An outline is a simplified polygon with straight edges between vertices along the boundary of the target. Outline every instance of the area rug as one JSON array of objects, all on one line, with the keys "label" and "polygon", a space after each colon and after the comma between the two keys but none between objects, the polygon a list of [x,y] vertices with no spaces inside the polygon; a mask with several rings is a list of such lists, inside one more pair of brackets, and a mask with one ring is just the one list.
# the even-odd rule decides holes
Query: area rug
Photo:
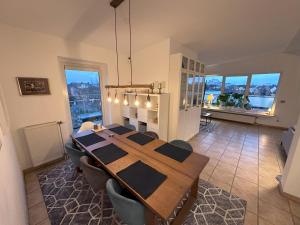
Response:
[{"label": "area rug", "polygon": [[[106,193],[102,191],[95,193],[85,179],[82,174],[77,173],[71,161],[68,160],[53,168],[39,174],[38,177],[48,214],[52,225],[104,225],[123,224],[114,213],[113,208]],[[197,200],[182,224],[187,225],[243,225],[246,208],[246,201],[223,190],[203,180],[200,179]]]}]

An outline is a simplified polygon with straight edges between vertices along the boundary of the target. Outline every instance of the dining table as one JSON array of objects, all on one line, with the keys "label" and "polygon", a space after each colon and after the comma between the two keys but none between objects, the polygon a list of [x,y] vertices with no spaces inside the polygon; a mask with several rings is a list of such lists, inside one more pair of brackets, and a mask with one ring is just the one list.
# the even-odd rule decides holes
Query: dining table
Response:
[{"label": "dining table", "polygon": [[[112,124],[97,132],[90,130],[84,131],[72,135],[73,141],[83,150],[89,155],[96,160],[99,165],[105,170],[142,203],[145,207],[145,217],[146,225],[151,225],[155,224],[158,218],[168,222],[172,217],[172,224],[181,224],[197,198],[199,175],[209,161],[208,157],[194,152],[188,153],[183,160],[178,161],[158,151],[160,147],[164,146],[168,147],[168,143],[162,140],[146,137],[143,143],[138,143],[132,137],[138,136],[145,137],[140,132],[127,129],[119,124]],[[163,177],[159,184],[151,193],[145,196],[120,175],[127,169],[140,162],[150,168]],[[102,158],[98,155],[99,150],[112,146],[121,152],[120,156],[112,160],[106,161],[107,157]],[[90,135],[94,135],[92,142],[87,145],[82,138]],[[125,132],[113,132],[119,128]]]}]

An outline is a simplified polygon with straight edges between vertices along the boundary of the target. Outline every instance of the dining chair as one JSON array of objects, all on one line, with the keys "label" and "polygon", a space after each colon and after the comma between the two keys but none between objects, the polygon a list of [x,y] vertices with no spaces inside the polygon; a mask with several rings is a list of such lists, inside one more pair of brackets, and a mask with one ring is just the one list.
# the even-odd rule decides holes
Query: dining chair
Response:
[{"label": "dining chair", "polygon": [[175,139],[177,140],[173,140],[169,143],[176,146],[177,146],[177,147],[185,149],[189,151],[193,152],[193,149],[191,145],[187,142],[182,140],[179,140]]},{"label": "dining chair", "polygon": [[143,133],[143,134],[151,137],[155,139],[159,139],[159,135],[156,133],[152,131],[147,131]]},{"label": "dining chair", "polygon": [[68,141],[65,145],[66,152],[75,166],[78,172],[79,170],[80,172],[80,158],[86,154],[78,148],[72,141]]},{"label": "dining chair", "polygon": [[109,179],[106,184],[106,188],[107,192],[115,211],[123,222],[129,225],[144,225],[145,221],[144,217],[145,211],[144,207],[141,203],[125,194],[121,194],[125,192],[124,191],[117,182],[113,179]]},{"label": "dining chair", "polygon": [[92,188],[96,193],[100,191],[100,190],[104,190],[106,187],[106,183],[107,181],[110,177],[108,173],[102,169],[94,166],[92,162],[94,161],[89,157],[87,156],[82,156],[80,159],[81,168],[85,177],[87,181],[91,186]]},{"label": "dining chair", "polygon": [[82,123],[80,129],[79,127],[78,133],[86,130],[92,130],[94,127],[94,123],[90,121],[85,121],[87,122]]},{"label": "dining chair", "polygon": [[127,128],[135,131],[136,131],[136,127],[134,125],[128,124],[124,126]]}]

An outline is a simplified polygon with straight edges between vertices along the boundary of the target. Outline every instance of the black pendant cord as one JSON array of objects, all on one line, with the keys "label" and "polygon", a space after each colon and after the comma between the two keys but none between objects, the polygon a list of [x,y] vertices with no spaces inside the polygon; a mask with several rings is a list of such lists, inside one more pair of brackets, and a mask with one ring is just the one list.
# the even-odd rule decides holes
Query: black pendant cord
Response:
[{"label": "black pendant cord", "polygon": [[114,8],[115,18],[115,41],[116,49],[117,65],[117,71],[118,85],[119,87],[119,57],[118,48],[118,44],[117,29],[117,15],[116,8]]},{"label": "black pendant cord", "polygon": [[127,0],[129,1],[129,35],[130,41],[129,39],[130,43],[130,54],[129,58],[130,64],[130,69],[131,81],[131,85],[133,84],[132,81],[132,38],[131,23],[131,0]]}]

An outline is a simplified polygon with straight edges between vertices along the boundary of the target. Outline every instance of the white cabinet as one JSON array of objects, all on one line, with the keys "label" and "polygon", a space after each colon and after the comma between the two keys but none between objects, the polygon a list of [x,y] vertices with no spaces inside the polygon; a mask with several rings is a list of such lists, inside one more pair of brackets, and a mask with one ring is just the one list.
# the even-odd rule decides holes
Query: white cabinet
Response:
[{"label": "white cabinet", "polygon": [[171,96],[170,100],[169,127],[169,140],[178,139],[188,140],[194,136],[199,132],[202,99],[203,95],[204,77],[204,65],[195,59],[191,59],[181,54],[174,54],[170,56],[169,85],[169,91]]}]

